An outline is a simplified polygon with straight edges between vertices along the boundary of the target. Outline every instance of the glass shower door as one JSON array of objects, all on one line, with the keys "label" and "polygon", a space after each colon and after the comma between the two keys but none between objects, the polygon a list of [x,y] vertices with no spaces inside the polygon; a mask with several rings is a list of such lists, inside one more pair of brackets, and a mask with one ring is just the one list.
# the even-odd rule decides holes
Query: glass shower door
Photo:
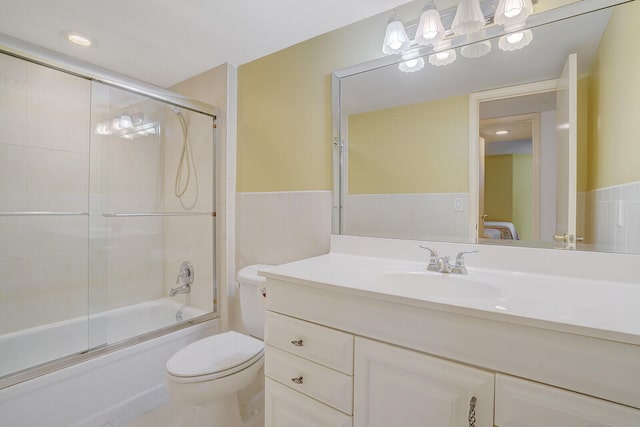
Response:
[{"label": "glass shower door", "polygon": [[88,206],[90,82],[85,79],[0,53],[0,272],[0,377],[53,360],[87,350],[88,276]]}]

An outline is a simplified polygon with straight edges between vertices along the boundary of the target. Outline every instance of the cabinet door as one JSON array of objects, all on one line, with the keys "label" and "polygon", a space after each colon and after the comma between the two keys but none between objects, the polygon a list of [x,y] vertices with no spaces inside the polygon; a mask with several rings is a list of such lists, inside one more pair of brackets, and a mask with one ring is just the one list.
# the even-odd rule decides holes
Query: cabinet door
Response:
[{"label": "cabinet door", "polygon": [[[361,338],[356,338],[354,376],[354,427],[386,427],[390,426],[417,427],[493,427],[494,383],[494,374],[413,351]],[[475,415],[475,423],[470,422],[469,417]],[[476,404],[471,411],[472,401]]]},{"label": "cabinet door", "polygon": [[340,412],[299,393],[266,377],[265,382],[265,427],[352,427],[352,418]]},{"label": "cabinet door", "polygon": [[640,410],[587,396],[528,381],[518,379],[498,374],[496,378],[496,427],[544,427],[551,426],[574,427],[635,427],[640,426]]}]

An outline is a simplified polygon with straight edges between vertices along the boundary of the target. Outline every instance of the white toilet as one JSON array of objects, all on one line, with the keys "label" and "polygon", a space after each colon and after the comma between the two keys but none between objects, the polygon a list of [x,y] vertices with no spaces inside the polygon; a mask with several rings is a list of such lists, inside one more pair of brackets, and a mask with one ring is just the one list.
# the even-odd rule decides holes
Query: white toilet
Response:
[{"label": "white toilet", "polygon": [[264,355],[263,335],[264,331],[264,285],[265,279],[256,273],[260,270],[271,266],[259,264],[246,267],[239,271],[238,278],[241,313],[244,326],[250,336],[231,331],[211,336],[192,343],[174,354],[167,363],[167,388],[171,399],[175,402],[196,406],[197,417],[201,425],[232,427],[250,427],[263,425],[264,407],[263,399],[264,387],[263,373]]}]

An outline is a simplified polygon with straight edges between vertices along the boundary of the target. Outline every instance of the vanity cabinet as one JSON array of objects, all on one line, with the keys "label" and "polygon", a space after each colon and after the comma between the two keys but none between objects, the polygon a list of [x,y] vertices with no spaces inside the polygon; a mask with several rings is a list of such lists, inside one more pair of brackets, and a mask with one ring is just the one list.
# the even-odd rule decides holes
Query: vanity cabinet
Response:
[{"label": "vanity cabinet", "polygon": [[[298,425],[315,426],[352,425],[356,427],[419,426],[492,427],[636,427],[640,426],[640,345],[564,331],[549,323],[522,321],[518,323],[483,317],[481,313],[409,299],[306,281],[287,280],[281,275],[268,278],[265,375],[275,387],[267,387],[267,427],[295,425],[277,422],[277,414],[296,414],[307,409],[317,417],[330,415],[340,420],[328,422],[300,420]],[[289,393],[306,402],[294,408],[286,405],[297,405]],[[304,378],[304,384],[295,384],[291,379]],[[349,400],[349,386],[354,400]]]},{"label": "vanity cabinet", "polygon": [[415,427],[429,426],[448,427],[473,426],[478,427],[493,427],[494,393],[494,374],[488,372],[402,348],[358,337],[355,346],[354,399],[354,427],[385,427],[392,426]]},{"label": "vanity cabinet", "polygon": [[496,388],[495,423],[496,427],[534,427],[551,426],[574,427],[636,427],[640,425],[640,411],[625,406],[533,382],[498,374],[496,374]]},{"label": "vanity cabinet", "polygon": [[280,427],[292,426],[344,427],[352,425],[353,395],[353,359],[354,335],[272,312],[267,312],[265,325],[265,366],[266,386],[265,427]]}]

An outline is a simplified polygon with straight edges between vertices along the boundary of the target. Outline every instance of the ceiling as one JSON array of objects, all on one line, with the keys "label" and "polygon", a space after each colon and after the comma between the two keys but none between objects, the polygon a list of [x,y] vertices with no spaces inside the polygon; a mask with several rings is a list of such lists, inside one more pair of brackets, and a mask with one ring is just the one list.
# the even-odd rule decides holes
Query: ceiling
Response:
[{"label": "ceiling", "polygon": [[[404,0],[178,0],[0,0],[0,32],[8,35],[158,86],[167,87],[225,63],[240,65],[306,40],[408,2]],[[81,32],[96,41],[91,48],[83,48],[70,44],[61,33],[66,30]]]}]

